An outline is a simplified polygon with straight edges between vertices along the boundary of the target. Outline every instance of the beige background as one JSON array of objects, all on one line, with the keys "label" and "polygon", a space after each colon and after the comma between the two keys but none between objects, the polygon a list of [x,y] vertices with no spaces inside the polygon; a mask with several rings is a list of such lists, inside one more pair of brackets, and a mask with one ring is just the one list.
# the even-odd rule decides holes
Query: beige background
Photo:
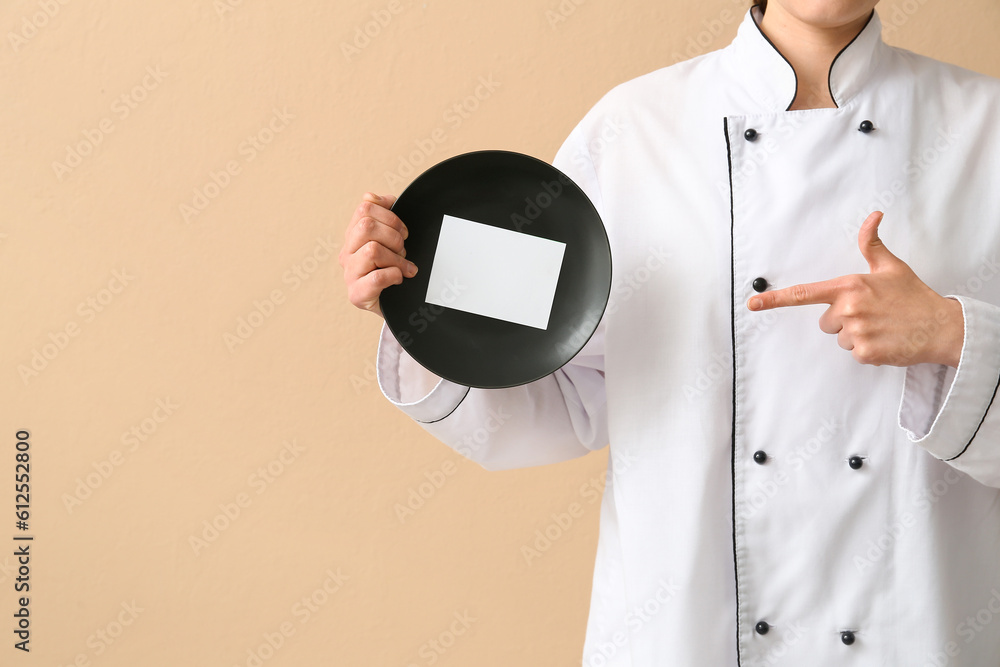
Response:
[{"label": "beige background", "polygon": [[[613,84],[729,43],[747,5],[729,0],[562,0],[554,0],[353,2],[19,0],[2,3],[0,58],[0,457],[3,482],[0,538],[0,665],[577,665],[585,629],[597,528],[597,495],[581,487],[600,488],[606,452],[540,469],[487,473],[427,436],[383,399],[372,379],[379,320],[348,305],[335,253],[353,209],[364,190],[398,193],[411,176],[388,178],[434,130],[442,141],[415,171],[454,154],[491,147],[522,151],[549,160],[574,124]],[[886,2],[880,8],[890,42],[998,77],[1000,9],[994,0]],[[32,654],[13,650],[13,442],[18,429],[31,430]],[[521,550],[576,502],[584,515],[529,564]],[[467,118],[445,114],[475,92],[482,77],[496,89],[467,102]],[[422,491],[428,497],[414,513],[401,516],[397,508]],[[374,36],[345,50],[366,27]]]}]

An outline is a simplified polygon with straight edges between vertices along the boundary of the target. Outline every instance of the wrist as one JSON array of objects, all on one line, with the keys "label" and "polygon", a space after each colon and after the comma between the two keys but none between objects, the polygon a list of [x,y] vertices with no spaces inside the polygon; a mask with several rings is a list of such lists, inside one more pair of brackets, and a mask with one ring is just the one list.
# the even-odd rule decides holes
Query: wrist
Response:
[{"label": "wrist", "polygon": [[937,333],[934,337],[933,355],[929,362],[958,368],[964,343],[965,331],[964,315],[961,303],[956,298],[943,297],[941,306],[935,315],[938,325]]}]

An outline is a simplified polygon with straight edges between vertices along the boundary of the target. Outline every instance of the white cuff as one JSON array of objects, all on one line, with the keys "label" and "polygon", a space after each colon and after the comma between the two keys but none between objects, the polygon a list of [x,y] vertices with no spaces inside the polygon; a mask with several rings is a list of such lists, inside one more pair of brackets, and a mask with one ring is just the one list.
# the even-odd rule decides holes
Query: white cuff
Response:
[{"label": "white cuff", "polygon": [[379,343],[376,363],[378,384],[384,396],[397,407],[417,422],[432,423],[444,419],[457,409],[469,391],[469,387],[438,378],[421,366],[403,349],[383,322]]},{"label": "white cuff", "polygon": [[1000,380],[1000,307],[964,297],[952,296],[962,304],[965,326],[963,346],[958,370],[935,364],[920,364],[907,368],[899,413],[899,425],[905,430],[910,441],[919,445],[939,459],[954,460],[965,452],[978,432],[994,400]]}]

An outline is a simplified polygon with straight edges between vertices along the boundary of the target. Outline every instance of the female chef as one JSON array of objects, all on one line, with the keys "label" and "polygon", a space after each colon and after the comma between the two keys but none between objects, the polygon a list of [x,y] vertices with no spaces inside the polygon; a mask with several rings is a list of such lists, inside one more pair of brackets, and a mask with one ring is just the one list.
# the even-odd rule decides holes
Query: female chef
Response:
[{"label": "female chef", "polygon": [[[606,224],[614,259],[613,299],[595,335],[569,365],[533,384],[502,390],[472,389],[430,376],[382,329],[377,367],[384,395],[428,431],[489,470],[563,461],[611,445],[583,664],[590,666],[883,665],[906,667],[995,664],[1000,651],[1000,404],[1000,265],[1000,82],[884,44],[875,0],[771,0],[751,8],[729,47],[638,77],[611,90],[575,127],[553,161],[588,193]],[[367,194],[352,218],[341,257],[351,303],[378,314],[379,292],[418,271],[404,256],[406,225],[389,211],[394,197]],[[513,416],[484,443],[468,439],[498,407]],[[623,129],[612,142],[597,141],[610,122]],[[641,272],[649,276],[640,289],[620,289]],[[671,259],[654,272],[646,262],[665,255]]]}]

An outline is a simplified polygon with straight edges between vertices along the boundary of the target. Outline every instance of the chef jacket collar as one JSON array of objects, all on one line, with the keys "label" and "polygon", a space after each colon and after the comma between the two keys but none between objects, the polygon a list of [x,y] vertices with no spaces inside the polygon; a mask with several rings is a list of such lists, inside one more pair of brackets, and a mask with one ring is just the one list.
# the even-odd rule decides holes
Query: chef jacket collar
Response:
[{"label": "chef jacket collar", "polygon": [[[760,29],[759,22],[762,15],[759,6],[753,6],[747,13],[732,44],[735,63],[751,94],[770,111],[784,111],[790,107],[797,92],[797,80],[792,66]],[[878,14],[874,11],[863,29],[834,59],[828,79],[834,103],[839,107],[851,100],[867,83],[886,47],[881,37],[882,27]]]}]

